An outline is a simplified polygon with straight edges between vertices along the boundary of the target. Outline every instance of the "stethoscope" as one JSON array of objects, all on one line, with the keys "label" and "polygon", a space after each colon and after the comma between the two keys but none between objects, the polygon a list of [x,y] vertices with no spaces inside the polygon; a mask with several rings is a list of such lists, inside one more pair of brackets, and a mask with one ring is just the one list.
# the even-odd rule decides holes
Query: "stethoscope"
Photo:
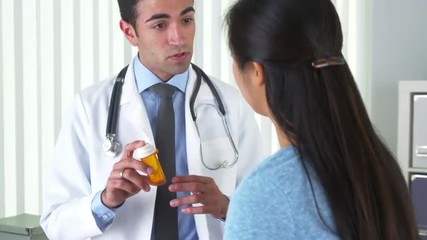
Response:
[{"label": "stethoscope", "polygon": [[[205,167],[211,170],[217,170],[221,168],[231,168],[237,163],[239,155],[237,148],[230,132],[226,118],[226,113],[224,105],[217,91],[209,77],[197,66],[195,64],[191,64],[197,76],[195,86],[191,96],[189,104],[190,108],[190,112],[199,137],[200,139],[200,132],[196,121],[197,119],[197,112],[195,109],[194,105],[201,86],[202,78],[208,86],[216,101],[217,105],[213,104],[208,104],[216,109],[216,110],[221,117],[224,128],[230,143],[234,152],[234,158],[231,163],[227,160],[222,160],[214,166],[206,164],[202,153],[201,155],[202,162]],[[116,139],[116,129],[119,110],[119,104],[121,97],[122,88],[128,66],[125,66],[119,73],[116,78],[112,93],[108,115],[106,131],[106,137],[101,146],[102,149],[105,155],[109,157],[115,157],[121,150],[121,144]],[[201,154],[203,149],[202,143],[200,147]]]}]

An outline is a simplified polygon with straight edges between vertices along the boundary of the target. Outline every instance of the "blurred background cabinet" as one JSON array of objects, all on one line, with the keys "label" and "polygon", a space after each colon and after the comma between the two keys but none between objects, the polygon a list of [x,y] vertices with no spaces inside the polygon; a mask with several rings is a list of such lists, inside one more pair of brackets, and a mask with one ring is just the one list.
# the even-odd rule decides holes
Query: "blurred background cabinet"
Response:
[{"label": "blurred background cabinet", "polygon": [[398,136],[397,157],[406,181],[407,181],[411,194],[412,201],[414,205],[417,222],[422,240],[427,240],[427,80],[420,80],[418,81],[399,81],[399,87],[398,120]]},{"label": "blurred background cabinet", "polygon": [[21,214],[19,215],[0,219],[0,240],[48,240],[43,230],[39,224],[40,216],[28,214]]}]

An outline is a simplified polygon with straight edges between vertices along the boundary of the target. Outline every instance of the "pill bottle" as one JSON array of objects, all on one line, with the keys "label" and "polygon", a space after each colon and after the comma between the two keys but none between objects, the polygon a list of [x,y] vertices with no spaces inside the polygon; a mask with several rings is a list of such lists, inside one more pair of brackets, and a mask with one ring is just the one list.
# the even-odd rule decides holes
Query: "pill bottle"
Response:
[{"label": "pill bottle", "polygon": [[133,158],[141,160],[143,162],[153,169],[153,173],[148,175],[149,180],[151,185],[155,185],[156,186],[164,184],[166,180],[165,176],[157,156],[157,149],[153,148],[155,147],[149,143],[146,143],[146,145],[142,147],[135,149],[133,153]]}]

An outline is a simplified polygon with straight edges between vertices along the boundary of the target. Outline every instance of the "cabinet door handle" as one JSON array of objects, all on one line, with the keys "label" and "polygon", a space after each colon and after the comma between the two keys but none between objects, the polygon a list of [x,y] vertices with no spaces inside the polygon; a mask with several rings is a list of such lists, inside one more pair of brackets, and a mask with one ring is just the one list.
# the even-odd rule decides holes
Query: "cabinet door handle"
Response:
[{"label": "cabinet door handle", "polygon": [[417,157],[427,157],[427,146],[417,146],[416,149],[416,153]]}]

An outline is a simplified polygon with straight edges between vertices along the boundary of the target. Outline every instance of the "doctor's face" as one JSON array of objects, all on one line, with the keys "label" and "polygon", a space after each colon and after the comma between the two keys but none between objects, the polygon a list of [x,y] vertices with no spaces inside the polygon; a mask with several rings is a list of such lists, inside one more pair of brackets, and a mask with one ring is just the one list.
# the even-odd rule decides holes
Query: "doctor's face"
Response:
[{"label": "doctor's face", "polygon": [[162,80],[166,81],[175,75],[183,72],[188,69],[192,56],[195,31],[195,12],[193,6],[195,0],[140,0],[136,7],[136,24],[135,28],[128,23],[121,21],[120,26],[126,37],[132,45],[137,46],[139,51],[139,59],[144,65]]}]

